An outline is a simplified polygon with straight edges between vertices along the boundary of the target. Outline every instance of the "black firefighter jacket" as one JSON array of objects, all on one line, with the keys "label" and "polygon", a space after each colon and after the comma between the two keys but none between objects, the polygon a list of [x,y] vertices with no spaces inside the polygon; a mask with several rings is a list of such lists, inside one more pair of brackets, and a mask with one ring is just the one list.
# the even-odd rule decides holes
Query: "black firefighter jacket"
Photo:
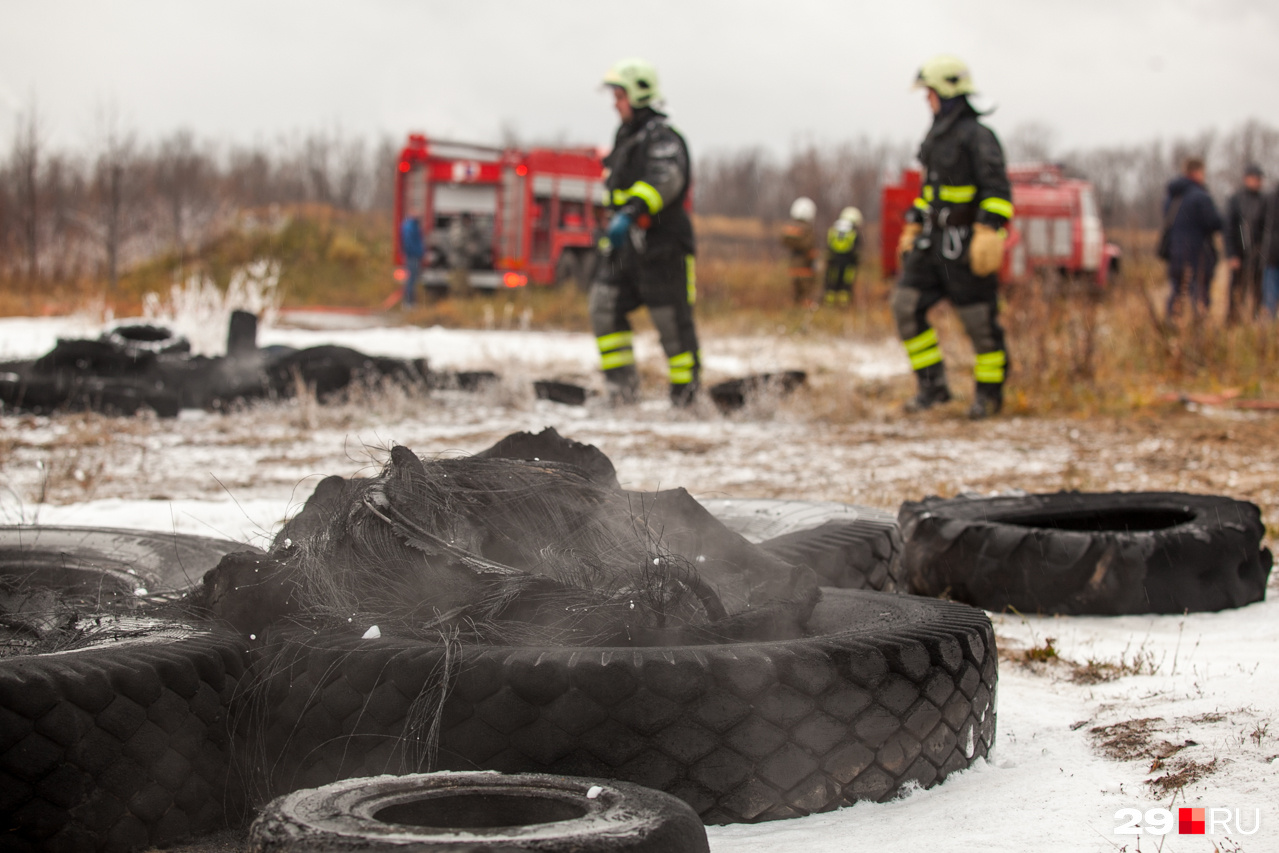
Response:
[{"label": "black firefighter jacket", "polygon": [[609,172],[604,186],[614,209],[627,212],[635,222],[647,230],[647,245],[651,248],[674,245],[683,254],[693,254],[695,250],[692,222],[683,207],[691,181],[690,158],[685,140],[668,124],[666,116],[650,108],[637,109],[632,120],[619,127],[612,152],[603,161]]},{"label": "black firefighter jacket", "polygon": [[1013,216],[1011,189],[1001,145],[993,132],[978,121],[979,114],[965,99],[952,105],[948,104],[936,117],[920,148],[918,156],[924,168],[921,193],[908,217],[908,221],[922,222],[930,218],[937,227],[969,225],[976,221],[999,229]]}]

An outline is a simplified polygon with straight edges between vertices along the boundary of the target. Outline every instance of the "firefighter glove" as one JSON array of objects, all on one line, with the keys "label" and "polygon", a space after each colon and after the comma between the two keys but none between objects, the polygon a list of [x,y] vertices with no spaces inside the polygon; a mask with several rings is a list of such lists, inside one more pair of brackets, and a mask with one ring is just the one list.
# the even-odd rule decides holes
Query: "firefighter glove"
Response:
[{"label": "firefighter glove", "polygon": [[922,226],[918,223],[909,222],[903,225],[897,248],[897,253],[899,264],[903,261],[904,257],[914,248],[915,241],[921,232]]},{"label": "firefighter glove", "polygon": [[981,222],[973,225],[973,231],[969,250],[971,271],[978,276],[986,276],[996,273],[1002,267],[1005,243],[1007,234],[1004,229],[996,229]]},{"label": "firefighter glove", "polygon": [[625,212],[617,212],[611,220],[607,230],[607,237],[610,243],[615,247],[621,245],[626,238],[633,223],[631,216]]}]

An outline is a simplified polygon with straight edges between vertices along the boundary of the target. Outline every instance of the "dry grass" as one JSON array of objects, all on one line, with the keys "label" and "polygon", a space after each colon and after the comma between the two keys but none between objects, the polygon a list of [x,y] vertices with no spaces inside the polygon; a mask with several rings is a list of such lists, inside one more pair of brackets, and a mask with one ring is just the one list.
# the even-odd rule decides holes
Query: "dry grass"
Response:
[{"label": "dry grass", "polygon": [[[1169,323],[1162,315],[1167,290],[1162,265],[1151,254],[1152,233],[1125,234],[1125,273],[1103,294],[1077,282],[1045,281],[1004,289],[1001,316],[1008,333],[1011,364],[1006,405],[1010,414],[1120,414],[1171,406],[1162,399],[1171,393],[1232,391],[1251,399],[1279,397],[1273,365],[1279,358],[1279,336],[1268,321],[1227,326],[1223,318],[1225,274],[1217,276],[1214,314],[1201,320],[1187,316]],[[124,315],[138,311],[145,293],[167,290],[177,270],[205,272],[224,286],[233,269],[261,256],[279,262],[286,307],[328,303],[376,308],[393,289],[385,216],[341,214],[322,208],[299,208],[281,212],[271,227],[226,234],[194,259],[159,258],[129,273],[109,300],[100,282],[4,282],[0,289],[0,315],[37,315],[90,309]],[[888,301],[892,283],[880,274],[873,228],[866,233],[862,266],[850,310],[794,306],[784,258],[770,226],[757,220],[699,218],[702,240],[698,263],[698,324],[707,347],[716,336],[768,334],[831,340],[879,340],[896,335]],[[589,331],[587,297],[580,288],[533,287],[426,302],[405,317],[409,323],[450,327]],[[972,353],[955,313],[944,303],[933,312],[957,391],[967,393]],[[839,390],[843,399],[898,398],[911,392],[906,380]],[[856,405],[842,408],[844,419],[867,414]],[[649,328],[646,311],[633,315],[638,330]]]}]

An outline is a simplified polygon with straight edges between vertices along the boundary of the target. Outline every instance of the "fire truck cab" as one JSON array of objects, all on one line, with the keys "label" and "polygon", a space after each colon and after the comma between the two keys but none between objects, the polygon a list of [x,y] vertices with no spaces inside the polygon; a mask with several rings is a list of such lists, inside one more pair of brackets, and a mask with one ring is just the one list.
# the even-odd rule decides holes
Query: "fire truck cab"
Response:
[{"label": "fire truck cab", "polygon": [[427,250],[420,279],[428,291],[447,292],[455,270],[464,270],[470,288],[489,291],[535,284],[552,284],[575,278],[584,287],[594,266],[594,231],[601,224],[602,172],[601,153],[592,148],[501,148],[428,139],[425,135],[412,134],[398,158],[394,197],[394,260],[398,282],[406,278],[401,238],[403,220],[416,215],[420,220]]},{"label": "fire truck cab", "polygon": [[[1008,167],[1015,216],[1010,224],[1004,264],[1000,275],[1001,283],[1021,283],[1048,272],[1066,277],[1085,278],[1099,287],[1105,287],[1113,270],[1117,269],[1120,250],[1115,244],[1106,242],[1092,185],[1089,181],[1065,177],[1061,166],[1053,164],[1015,164]],[[886,275],[896,274],[898,265],[896,251],[904,215],[920,192],[921,178],[919,170],[904,170],[899,184],[884,186],[882,193],[881,264]]]}]

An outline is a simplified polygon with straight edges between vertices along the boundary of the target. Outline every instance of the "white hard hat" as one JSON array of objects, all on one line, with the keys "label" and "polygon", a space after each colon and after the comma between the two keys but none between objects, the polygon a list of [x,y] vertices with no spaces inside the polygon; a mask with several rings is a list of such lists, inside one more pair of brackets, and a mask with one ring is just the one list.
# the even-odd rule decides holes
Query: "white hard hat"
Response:
[{"label": "white hard hat", "polygon": [[839,216],[839,220],[844,220],[851,223],[854,227],[858,227],[862,224],[863,218],[859,209],[855,207],[850,206],[843,209]]},{"label": "white hard hat", "polygon": [[816,215],[816,205],[814,201],[807,197],[800,197],[793,202],[790,209],[790,217],[795,220],[807,222],[813,222]]}]

